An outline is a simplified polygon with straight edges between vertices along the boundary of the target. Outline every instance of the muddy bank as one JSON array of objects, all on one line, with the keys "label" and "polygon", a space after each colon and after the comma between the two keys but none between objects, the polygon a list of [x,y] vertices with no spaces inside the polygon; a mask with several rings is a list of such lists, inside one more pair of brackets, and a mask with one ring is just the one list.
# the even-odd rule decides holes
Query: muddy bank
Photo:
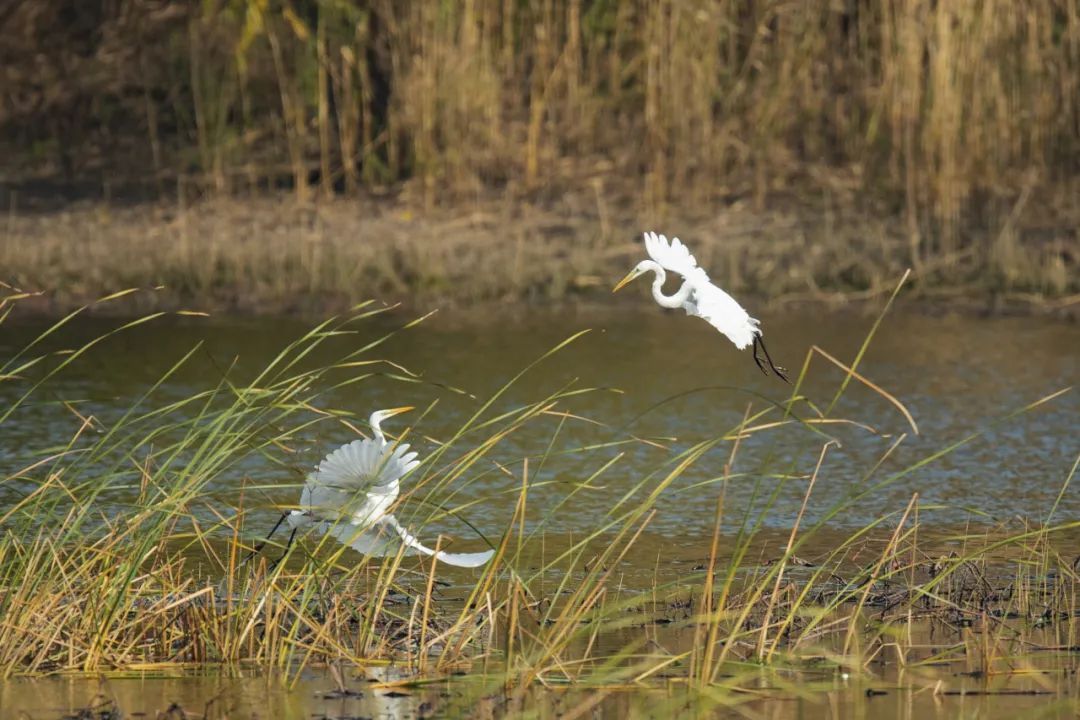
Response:
[{"label": "muddy bank", "polygon": [[906,293],[914,305],[945,311],[1050,313],[1075,317],[1080,298],[1076,232],[1065,219],[1054,229],[1033,234],[1013,233],[1006,272],[991,266],[1001,255],[975,249],[999,242],[972,228],[969,248],[946,257],[922,257],[914,251],[901,219],[791,202],[762,213],[741,200],[708,213],[673,213],[667,219],[643,215],[628,205],[616,206],[601,197],[567,196],[543,205],[492,198],[450,208],[420,209],[417,203],[377,197],[302,204],[285,195],[196,202],[115,204],[83,201],[46,211],[20,211],[14,202],[0,225],[0,282],[41,296],[20,306],[55,314],[127,288],[146,289],[109,305],[112,313],[176,308],[262,314],[331,312],[370,298],[419,306],[464,306],[514,303],[607,302],[611,286],[642,254],[640,231],[649,227],[684,238],[717,283],[760,306],[808,303],[878,306],[907,267],[914,270]]}]

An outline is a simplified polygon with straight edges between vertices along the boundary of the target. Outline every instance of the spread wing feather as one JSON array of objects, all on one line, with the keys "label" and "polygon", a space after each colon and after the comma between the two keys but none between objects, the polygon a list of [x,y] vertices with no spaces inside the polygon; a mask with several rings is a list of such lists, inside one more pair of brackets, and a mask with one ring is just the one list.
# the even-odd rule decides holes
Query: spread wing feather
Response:
[{"label": "spread wing feather", "polygon": [[416,452],[409,452],[409,444],[386,445],[370,438],[351,442],[338,448],[321,461],[309,479],[311,483],[355,491],[359,489],[375,489],[393,484],[419,464]]},{"label": "spread wing feather", "polygon": [[494,554],[494,550],[472,553],[449,553],[428,548],[414,536],[391,514],[387,514],[373,526],[365,527],[347,522],[329,523],[319,523],[319,529],[330,534],[340,542],[363,554],[375,557],[383,557],[396,554],[400,545],[405,545],[408,551],[417,552],[427,555],[447,564],[462,567],[478,567],[486,563]]},{"label": "spread wing feather", "polygon": [[669,242],[666,236],[646,231],[644,238],[646,249],[651,258],[667,270],[680,274],[691,287],[691,295],[683,306],[687,313],[703,318],[732,341],[739,350],[752,345],[755,335],[760,334],[759,321],[753,318],[726,292],[711,282],[705,270],[698,266],[696,260],[689,250],[677,237]]},{"label": "spread wing feather", "polygon": [[393,515],[386,515],[383,521],[397,532],[402,542],[411,549],[432,557],[447,564],[463,567],[478,567],[486,563],[494,554],[493,550],[474,553],[450,553],[432,550],[424,545],[396,520]]},{"label": "spread wing feather", "polygon": [[397,546],[396,537],[389,533],[381,523],[366,528],[344,521],[334,523],[320,523],[320,529],[330,534],[341,543],[362,554],[378,557],[395,554]]},{"label": "spread wing feather", "polygon": [[352,441],[330,453],[308,477],[301,495],[300,510],[289,514],[289,523],[295,528],[314,523],[317,530],[329,534],[342,543],[363,554],[379,557],[395,554],[399,545],[405,545],[409,550],[425,554],[447,564],[463,567],[477,567],[486,563],[494,555],[492,550],[476,553],[448,553],[431,549],[424,545],[395,519],[388,511],[399,495],[401,478],[420,464],[416,452],[409,452],[409,444],[401,443],[392,446],[370,439]]},{"label": "spread wing feather", "polygon": [[759,321],[748,314],[730,295],[720,288],[710,283],[695,286],[692,296],[693,310],[688,307],[686,312],[702,317],[727,337],[740,350],[750,346],[753,342],[755,335],[760,334]]},{"label": "spread wing feather", "polygon": [[699,267],[696,260],[689,250],[678,238],[674,238],[669,242],[666,236],[652,232],[645,232],[644,237],[645,247],[651,258],[667,270],[678,273],[688,281],[708,283],[709,279],[705,270]]},{"label": "spread wing feather", "polygon": [[307,478],[301,497],[301,509],[326,517],[338,517],[356,515],[377,519],[381,508],[389,507],[396,499],[400,491],[400,478],[419,465],[416,452],[409,452],[409,445],[405,443],[390,446],[371,439],[355,440],[342,446],[328,455]]}]

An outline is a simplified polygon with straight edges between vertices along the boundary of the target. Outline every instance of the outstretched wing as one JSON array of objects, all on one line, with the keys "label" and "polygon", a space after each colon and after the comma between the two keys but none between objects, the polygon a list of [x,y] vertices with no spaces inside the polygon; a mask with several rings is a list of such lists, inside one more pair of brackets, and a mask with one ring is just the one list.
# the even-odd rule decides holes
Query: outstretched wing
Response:
[{"label": "outstretched wing", "polygon": [[706,320],[727,337],[741,350],[752,344],[754,336],[759,333],[757,320],[753,318],[727,293],[712,283],[704,269],[700,268],[687,247],[677,237],[669,241],[664,235],[648,232],[644,235],[646,249],[652,259],[667,270],[680,273],[691,286],[692,294],[685,306],[688,314],[696,315]]},{"label": "outstretched wing", "polygon": [[696,260],[689,250],[678,238],[674,238],[669,242],[666,236],[652,232],[645,232],[644,237],[645,247],[650,257],[667,270],[678,273],[687,280],[697,283],[708,283],[708,276],[704,269],[699,267]]},{"label": "outstretched wing", "polygon": [[752,317],[725,291],[706,280],[704,283],[695,284],[687,312],[705,319],[728,338],[741,350],[751,345],[755,336],[760,333],[758,320]]},{"label": "outstretched wing", "polygon": [[399,545],[396,535],[387,527],[379,523],[373,526],[363,527],[343,520],[335,523],[320,523],[319,529],[328,533],[343,544],[362,554],[374,557],[382,557],[395,554]]},{"label": "outstretched wing", "polygon": [[478,567],[486,563],[494,554],[493,550],[474,553],[448,553],[431,549],[424,545],[395,519],[392,514],[386,514],[374,525],[357,524],[341,521],[335,523],[319,522],[319,529],[330,534],[342,543],[363,554],[375,557],[382,557],[396,554],[401,544],[410,550],[425,554],[447,564],[462,567]]},{"label": "outstretched wing", "polygon": [[403,543],[408,547],[450,565],[462,567],[478,567],[485,564],[494,554],[493,550],[474,553],[450,553],[432,550],[424,545],[396,520],[395,516],[387,514],[382,521],[396,531]]},{"label": "outstretched wing", "polygon": [[390,485],[419,465],[416,452],[409,452],[409,445],[405,443],[393,445],[385,444],[372,439],[363,439],[351,442],[338,448],[321,461],[309,479],[314,484],[354,491],[360,489],[371,490]]},{"label": "outstretched wing", "polygon": [[409,452],[409,444],[387,445],[371,438],[351,442],[330,453],[308,477],[301,499],[301,508],[324,518],[347,516],[362,513],[373,521],[378,519],[377,508],[389,507],[399,494],[399,479],[420,464],[416,452]]}]

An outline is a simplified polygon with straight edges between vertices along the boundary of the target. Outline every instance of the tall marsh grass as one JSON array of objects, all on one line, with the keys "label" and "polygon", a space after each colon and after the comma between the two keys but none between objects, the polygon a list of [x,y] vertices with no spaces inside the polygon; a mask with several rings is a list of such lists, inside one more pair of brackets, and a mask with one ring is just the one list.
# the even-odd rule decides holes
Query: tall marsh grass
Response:
[{"label": "tall marsh grass", "polygon": [[1030,288],[1029,275],[1049,278],[1046,291],[1075,265],[1075,198],[1080,140],[1080,18],[1073,1],[945,3],[928,0],[788,3],[717,0],[389,2],[231,0],[205,3],[114,3],[69,23],[58,2],[23,4],[8,19],[7,84],[0,88],[0,126],[25,149],[26,168],[115,184],[152,178],[163,195],[290,187],[299,198],[404,185],[415,202],[465,204],[489,193],[544,200],[571,191],[618,206],[642,204],[650,219],[749,201],[759,211],[797,198],[820,211],[897,217],[908,263],[921,279],[965,279],[970,254],[979,257],[979,272],[1004,288]]},{"label": "tall marsh grass", "polygon": [[[293,676],[314,663],[395,664],[407,673],[398,685],[461,670],[514,694],[572,684],[599,690],[686,685],[716,705],[739,705],[753,695],[767,666],[773,691],[802,696],[814,690],[790,673],[835,674],[866,676],[886,656],[935,693],[944,689],[929,669],[946,661],[983,674],[1021,674],[1045,662],[1068,668],[1080,638],[1080,584],[1074,543],[1080,522],[1048,515],[1024,526],[974,527],[929,539],[917,494],[905,507],[885,508],[866,526],[826,542],[821,539],[836,516],[871,501],[877,492],[976,439],[966,436],[905,467],[884,469],[905,435],[891,439],[849,495],[808,520],[817,485],[828,481],[835,427],[873,433],[869,426],[833,415],[832,409],[852,382],[878,393],[913,434],[919,426],[901,402],[860,373],[859,362],[877,327],[849,363],[816,348],[808,354],[788,398],[754,400],[741,421],[719,432],[705,431],[640,476],[619,471],[625,453],[652,439],[629,435],[574,412],[577,398],[609,389],[566,386],[526,402],[516,398],[515,383],[537,364],[559,362],[558,353],[583,335],[570,336],[481,400],[456,431],[426,451],[399,512],[430,537],[452,524],[457,541],[497,550],[488,567],[466,573],[407,557],[363,558],[324,537],[303,537],[275,564],[283,544],[273,540],[251,561],[246,556],[284,506],[260,499],[288,485],[289,467],[312,429],[326,425],[361,433],[358,413],[329,404],[333,389],[369,383],[376,374],[399,381],[402,394],[424,378],[378,354],[383,338],[359,342],[355,330],[378,310],[368,304],[312,328],[245,380],[227,371],[187,398],[164,402],[159,392],[199,349],[194,347],[111,422],[97,418],[86,404],[69,404],[75,430],[65,444],[19,449],[0,482],[0,676],[61,671],[140,670],[245,664],[281,668]],[[626,581],[628,567],[664,497],[695,467],[715,465],[717,456],[727,458],[695,491],[715,512],[714,532],[701,539],[702,566],[678,577],[663,573],[637,584]],[[0,365],[7,404],[0,411],[1,427],[47,396],[57,376],[95,351],[98,340],[72,349],[49,345],[79,314],[73,313]],[[795,434],[817,437],[817,446],[809,456],[755,466],[742,462],[743,443],[765,436],[778,446]],[[544,527],[554,515],[574,512],[575,497],[607,487],[608,509],[571,537],[549,536]],[[782,489],[800,487],[805,499],[785,542],[762,545],[763,526]],[[844,372],[831,403],[817,406],[799,391],[806,377],[822,361]],[[593,469],[571,482],[548,480],[542,469],[556,453],[571,454]],[[731,483],[752,483],[759,502],[736,508],[724,502]],[[539,439],[519,458],[499,455],[508,438],[527,431]],[[477,477],[499,476],[506,503],[478,494]],[[1065,389],[993,421],[1002,424],[1063,394]],[[608,439],[576,443],[575,428],[586,426]],[[0,302],[0,319],[8,319],[21,298],[12,295]],[[1071,491],[1080,458],[1062,477],[1061,497]],[[116,325],[119,334],[157,317]],[[434,442],[406,431],[409,442]]]}]

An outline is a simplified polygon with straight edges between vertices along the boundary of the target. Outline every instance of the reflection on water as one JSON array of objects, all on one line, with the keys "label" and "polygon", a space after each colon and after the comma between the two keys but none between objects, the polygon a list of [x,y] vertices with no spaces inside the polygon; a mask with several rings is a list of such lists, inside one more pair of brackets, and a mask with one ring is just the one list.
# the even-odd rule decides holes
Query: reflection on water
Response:
[{"label": "reflection on water", "polygon": [[[304,672],[294,686],[280,674],[255,672],[194,674],[129,672],[100,678],[60,677],[0,681],[0,705],[4,717],[60,718],[64,717],[111,718],[149,717],[172,718],[382,718],[386,720],[409,720],[430,716],[439,692],[405,692],[374,684],[380,674],[377,668],[358,679],[350,677],[343,686],[325,669]],[[92,714],[78,715],[87,708],[93,710]]]},{"label": "reflection on water", "polygon": [[[790,388],[758,373],[748,353],[739,353],[697,319],[661,312],[644,302],[627,308],[505,315],[486,322],[445,313],[395,335],[371,354],[400,363],[425,381],[405,383],[383,374],[328,393],[325,402],[365,417],[376,407],[438,403],[433,412],[394,419],[391,431],[415,421],[413,445],[427,452],[457,429],[483,400],[545,351],[579,329],[592,331],[530,372],[501,397],[492,412],[540,399],[565,386],[601,388],[567,400],[560,406],[603,425],[551,416],[506,439],[469,492],[488,496],[466,514],[483,531],[497,535],[511,516],[518,486],[495,463],[513,467],[529,456],[534,529],[546,533],[544,550],[551,554],[601,523],[615,499],[645,475],[663,476],[674,453],[736,426],[751,405],[756,411],[784,399]],[[877,489],[829,520],[815,542],[826,548],[852,528],[904,507],[916,491],[927,538],[967,520],[1045,519],[1059,494],[1058,521],[1080,515],[1080,491],[1061,489],[1078,451],[1080,396],[1073,391],[1029,413],[998,423],[1008,413],[1076,382],[1080,368],[1080,328],[1036,319],[936,318],[900,315],[888,318],[859,369],[910,408],[921,433],[916,437],[902,415],[879,395],[853,382],[834,412],[875,428],[828,426],[825,430],[843,443],[830,449],[804,518],[804,528],[868,485],[864,477],[903,432],[909,435],[869,482],[880,480],[978,431],[980,438]],[[346,694],[325,670],[307,670],[293,688],[276,675],[116,675],[105,681],[64,677],[0,682],[2,717],[60,717],[107,700],[129,717],[164,713],[175,704],[191,716],[265,718],[584,716],[663,717],[740,713],[779,718],[1013,717],[1037,709],[1049,717],[1076,716],[1076,652],[1040,664],[1025,656],[1023,673],[974,678],[964,663],[928,664],[939,649],[929,637],[916,657],[871,663],[866,676],[761,672],[761,693],[705,697],[658,673],[650,685],[550,690],[537,685],[516,696],[503,691],[499,679],[461,678],[396,689],[367,680],[393,679],[369,669],[345,678]],[[3,426],[0,466],[8,472],[62,446],[79,426],[79,418],[59,401],[109,424],[186,352],[202,342],[194,356],[149,399],[149,409],[217,384],[224,376],[242,384],[311,324],[294,319],[171,319],[110,338],[62,373]],[[761,511],[761,560],[780,555],[824,439],[804,429],[782,428],[743,440],[725,491],[730,523]],[[657,505],[658,512],[628,556],[619,580],[632,592],[655,585],[657,572],[688,576],[701,570],[730,445],[720,444],[686,472]],[[871,320],[846,315],[788,313],[764,322],[774,357],[796,373],[812,344],[848,362],[856,353]],[[270,488],[266,502],[295,502],[297,482],[321,454],[352,438],[343,426],[325,424],[312,430],[301,458],[257,458],[217,479],[211,493],[234,496],[242,478]],[[828,407],[843,375],[817,357],[802,390],[818,408]],[[321,355],[324,360],[379,337],[407,320],[400,316],[368,322]],[[46,326],[5,324],[0,335],[0,358],[8,357]],[[68,329],[55,343],[73,348],[116,324],[93,318]],[[685,650],[689,631],[655,631],[654,643],[664,653]],[[27,385],[0,382],[0,407],[8,406]],[[0,508],[28,489],[8,481],[0,485]],[[582,488],[578,485],[618,452],[625,453],[611,470]],[[537,519],[575,487],[574,500],[540,523]],[[648,442],[584,450],[631,434]],[[108,497],[122,505],[128,489],[118,489]],[[604,638],[615,651],[628,639]],[[779,487],[774,505],[763,503]],[[267,527],[276,516],[266,507]]]},{"label": "reflection on water", "polygon": [[[1080,374],[1080,327],[1032,318],[965,318],[900,315],[887,318],[859,370],[909,407],[921,433],[916,437],[901,414],[877,393],[853,382],[832,413],[873,426],[877,435],[855,427],[831,426],[826,430],[843,444],[830,450],[806,517],[810,523],[864,487],[864,476],[902,432],[909,435],[874,476],[881,480],[978,430],[983,434],[965,446],[873,492],[828,522],[831,527],[859,527],[888,511],[902,509],[915,491],[921,496],[924,523],[953,524],[969,520],[1045,519],[1077,454],[1080,393],[1071,392],[1025,415],[997,423],[995,419],[1074,383]],[[757,410],[785,398],[789,387],[758,372],[750,358],[698,320],[641,303],[619,308],[505,315],[485,321],[444,313],[393,336],[370,355],[397,361],[429,381],[461,388],[483,400],[539,355],[579,329],[592,331],[530,372],[508,391],[497,408],[536,400],[563,386],[610,388],[570,399],[562,407],[609,424],[603,427],[570,420],[557,434],[557,417],[509,437],[491,458],[510,465],[552,449],[571,449],[633,435],[659,439],[659,445],[641,444],[549,457],[533,476],[536,503],[554,502],[619,451],[626,454],[598,483],[576,494],[572,507],[547,520],[546,533],[574,532],[594,525],[628,483],[656,470],[677,451],[736,426],[750,405]],[[243,382],[313,323],[292,319],[172,319],[144,326],[109,339],[50,383],[47,393],[5,425],[0,464],[8,469],[31,460],[27,452],[66,441],[79,420],[55,401],[80,400],[79,411],[107,421],[120,413],[185,352],[201,341],[204,347],[154,395],[157,406],[217,383],[224,374]],[[815,464],[823,438],[807,431],[786,429],[758,434],[743,443],[732,471],[739,473],[726,489],[729,508],[762,508],[761,478],[771,490],[780,475],[808,476]],[[436,440],[450,435],[478,406],[478,401],[431,384],[405,384],[386,377],[374,377],[328,395],[327,402],[365,415],[379,406],[439,404],[419,422],[415,432]],[[809,347],[815,343],[846,362],[854,356],[872,320],[845,314],[785,312],[764,322],[773,354],[797,373]],[[660,503],[651,531],[694,536],[710,528],[717,482],[731,450],[723,443],[691,468]],[[284,487],[274,501],[292,503],[301,474],[325,452],[352,438],[339,426],[323,426],[312,434],[310,448],[290,471],[269,464],[244,466],[220,481],[220,492],[233,492],[240,474]],[[492,472],[470,487],[492,496],[470,519],[486,531],[499,532],[513,505],[516,489],[491,463]],[[829,406],[843,373],[815,357],[803,391],[820,409]],[[764,527],[789,528],[802,500],[805,481],[788,481],[763,517]],[[377,338],[409,319],[403,315],[363,322],[326,357]],[[9,324],[0,338],[0,357],[8,356],[46,326]],[[93,318],[66,330],[63,343],[72,347],[116,324]],[[1056,518],[1074,517],[1080,510],[1080,492],[1068,491],[1062,496]],[[23,388],[0,383],[0,402],[8,402]],[[413,435],[422,452],[433,446]]]},{"label": "reflection on water", "polygon": [[[748,682],[746,691],[734,694],[721,691],[698,694],[682,683],[654,679],[653,685],[571,686],[536,686],[517,692],[503,688],[498,678],[450,677],[417,685],[392,686],[374,682],[383,675],[378,668],[343,673],[341,685],[326,668],[307,669],[293,685],[280,675],[259,673],[186,675],[124,673],[101,678],[53,677],[0,681],[0,705],[4,717],[41,719],[142,717],[268,720],[272,719],[345,720],[419,720],[423,718],[583,717],[642,718],[768,717],[777,720],[835,720],[872,717],[876,720],[975,717],[993,720],[1020,717],[1073,718],[1078,710],[1075,668],[1058,666],[1042,671],[1032,667],[1023,673],[976,678],[960,664],[899,669],[894,663],[876,662],[866,674],[761,671],[760,680]],[[78,714],[93,708],[95,714]],[[116,715],[101,715],[107,709]]]}]

